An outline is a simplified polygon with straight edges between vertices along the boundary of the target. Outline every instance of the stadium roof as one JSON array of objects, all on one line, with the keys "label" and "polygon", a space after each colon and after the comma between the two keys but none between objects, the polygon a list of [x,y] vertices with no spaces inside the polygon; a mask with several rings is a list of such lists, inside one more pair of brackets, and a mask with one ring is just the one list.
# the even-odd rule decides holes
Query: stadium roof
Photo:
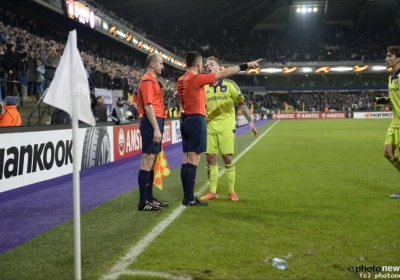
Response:
[{"label": "stadium roof", "polygon": [[[399,20],[400,12],[400,0],[394,0],[133,0],[96,0],[105,7],[119,14],[126,19],[143,19],[147,22],[151,21],[174,26],[190,25],[199,27],[228,28],[240,26],[247,29],[274,29],[287,28],[289,23],[295,19],[298,7],[316,7],[319,11],[315,13],[319,18],[320,22],[342,22],[358,27],[371,21],[389,22],[394,23]],[[297,16],[302,16],[299,12]]]}]

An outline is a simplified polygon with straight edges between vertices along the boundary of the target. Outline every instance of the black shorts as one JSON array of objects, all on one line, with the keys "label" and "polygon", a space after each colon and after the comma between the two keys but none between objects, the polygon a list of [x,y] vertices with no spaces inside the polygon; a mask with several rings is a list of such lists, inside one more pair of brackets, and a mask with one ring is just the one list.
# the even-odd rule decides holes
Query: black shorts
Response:
[{"label": "black shorts", "polygon": [[[151,124],[146,116],[144,115],[141,119],[139,128],[142,140],[142,153],[151,153],[156,154],[160,152],[161,150],[161,143],[154,144],[153,142],[154,134],[154,130]],[[163,135],[164,127],[164,118],[160,118],[156,118],[161,134],[162,135]]]},{"label": "black shorts", "polygon": [[207,141],[207,134],[206,121],[205,116],[201,115],[186,115],[182,117],[181,127],[182,143],[182,148],[184,153],[189,152],[195,152],[200,153],[206,151]]}]

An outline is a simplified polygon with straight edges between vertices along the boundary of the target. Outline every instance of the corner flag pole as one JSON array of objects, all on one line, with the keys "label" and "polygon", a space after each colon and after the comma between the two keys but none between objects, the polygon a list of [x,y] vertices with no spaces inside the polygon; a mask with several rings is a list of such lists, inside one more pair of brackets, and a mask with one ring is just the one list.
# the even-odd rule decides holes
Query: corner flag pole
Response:
[{"label": "corner flag pole", "polygon": [[79,153],[78,149],[79,145],[78,122],[78,97],[77,82],[75,73],[77,58],[76,60],[75,54],[77,54],[77,39],[76,30],[70,32],[70,53],[71,63],[72,67],[70,67],[71,86],[72,124],[73,150],[73,201],[74,209],[73,213],[74,225],[74,262],[75,280],[81,280],[81,239],[80,216],[80,182],[79,165],[78,167],[79,159]]}]

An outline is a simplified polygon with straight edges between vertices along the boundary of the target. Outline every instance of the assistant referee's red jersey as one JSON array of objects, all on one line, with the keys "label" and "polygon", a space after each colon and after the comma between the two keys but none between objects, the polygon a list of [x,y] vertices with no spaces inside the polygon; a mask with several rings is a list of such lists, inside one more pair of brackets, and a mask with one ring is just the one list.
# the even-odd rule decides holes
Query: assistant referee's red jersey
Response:
[{"label": "assistant referee's red jersey", "polygon": [[156,117],[161,118],[165,118],[164,109],[164,98],[163,93],[160,87],[158,82],[152,74],[146,73],[142,78],[139,85],[138,90],[138,109],[140,114],[145,115],[144,105],[151,104],[154,110]]}]

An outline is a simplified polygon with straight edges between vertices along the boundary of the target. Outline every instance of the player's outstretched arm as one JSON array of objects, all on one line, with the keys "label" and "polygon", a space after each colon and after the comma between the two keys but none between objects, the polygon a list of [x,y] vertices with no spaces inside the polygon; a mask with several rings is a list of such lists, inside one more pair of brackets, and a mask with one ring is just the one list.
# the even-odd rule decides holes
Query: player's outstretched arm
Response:
[{"label": "player's outstretched arm", "polygon": [[231,67],[228,68],[218,72],[215,75],[215,81],[217,81],[221,79],[230,77],[236,74],[249,68],[256,68],[259,66],[258,61],[259,63],[262,59],[263,58],[253,61],[249,62],[239,65]]}]

